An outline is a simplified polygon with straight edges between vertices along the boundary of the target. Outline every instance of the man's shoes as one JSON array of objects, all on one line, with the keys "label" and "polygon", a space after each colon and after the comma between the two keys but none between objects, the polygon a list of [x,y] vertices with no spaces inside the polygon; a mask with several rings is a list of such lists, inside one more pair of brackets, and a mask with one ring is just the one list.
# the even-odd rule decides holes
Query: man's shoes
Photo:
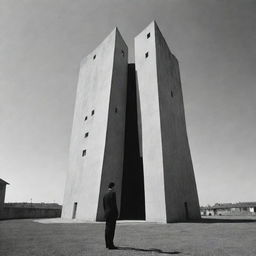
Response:
[{"label": "man's shoes", "polygon": [[108,247],[108,249],[113,250],[118,249],[118,247],[117,247],[113,245],[113,246]]}]

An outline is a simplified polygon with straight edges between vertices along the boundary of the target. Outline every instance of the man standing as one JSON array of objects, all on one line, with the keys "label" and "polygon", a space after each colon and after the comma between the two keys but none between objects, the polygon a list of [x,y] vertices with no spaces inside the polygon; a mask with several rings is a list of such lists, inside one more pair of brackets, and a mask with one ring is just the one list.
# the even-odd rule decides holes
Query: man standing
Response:
[{"label": "man standing", "polygon": [[106,248],[111,249],[117,249],[113,242],[115,231],[116,221],[118,217],[118,211],[116,201],[116,193],[114,192],[114,188],[115,184],[111,181],[108,186],[108,190],[104,196],[103,199],[103,204],[106,222],[105,231],[105,236]]}]

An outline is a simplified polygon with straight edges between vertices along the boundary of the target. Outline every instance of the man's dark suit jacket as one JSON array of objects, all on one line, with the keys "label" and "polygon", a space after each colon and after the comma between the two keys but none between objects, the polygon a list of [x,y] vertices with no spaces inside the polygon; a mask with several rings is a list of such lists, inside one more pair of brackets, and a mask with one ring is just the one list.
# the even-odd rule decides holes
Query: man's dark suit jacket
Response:
[{"label": "man's dark suit jacket", "polygon": [[114,191],[110,190],[104,195],[103,202],[103,204],[105,216],[106,220],[116,220],[118,217],[118,211],[116,201],[116,193]]}]

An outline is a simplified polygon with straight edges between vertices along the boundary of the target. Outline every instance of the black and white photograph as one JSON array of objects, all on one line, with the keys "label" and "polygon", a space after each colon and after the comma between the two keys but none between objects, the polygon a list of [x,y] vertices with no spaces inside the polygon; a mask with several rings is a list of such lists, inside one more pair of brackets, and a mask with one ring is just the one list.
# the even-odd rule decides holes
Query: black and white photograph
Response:
[{"label": "black and white photograph", "polygon": [[251,256],[256,255],[256,51],[256,0],[9,0],[0,0],[0,252],[0,256],[141,256],[145,255],[216,256]]}]

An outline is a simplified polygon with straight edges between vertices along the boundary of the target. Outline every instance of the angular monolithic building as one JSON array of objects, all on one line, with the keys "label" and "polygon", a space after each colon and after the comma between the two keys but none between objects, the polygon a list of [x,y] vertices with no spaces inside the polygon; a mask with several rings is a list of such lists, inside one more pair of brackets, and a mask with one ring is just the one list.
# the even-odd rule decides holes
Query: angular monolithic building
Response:
[{"label": "angular monolithic building", "polygon": [[178,61],[171,52],[155,22],[153,22],[135,38],[135,64],[128,64],[128,49],[117,28],[90,54],[81,62],[70,147],[69,170],[67,176],[62,213],[62,218],[76,218],[91,221],[104,221],[102,199],[110,180],[116,183],[117,201],[121,219],[138,219],[157,222],[168,222],[181,221],[200,218],[198,196],[187,136],[183,101],[179,71]]},{"label": "angular monolithic building", "polygon": [[62,217],[84,219],[94,221],[103,219],[102,198],[108,184],[110,180],[115,180],[117,191],[117,201],[119,209],[121,192],[125,126],[126,100],[127,80],[128,50],[126,45],[117,29],[114,29],[112,33],[90,54],[81,62],[75,107],[70,149],[69,170],[67,176],[62,213]]},{"label": "angular monolithic building", "polygon": [[146,220],[169,222],[190,219],[199,219],[200,217],[198,196],[186,130],[185,116],[178,61],[170,51],[167,44],[156,23],[153,22],[135,38],[135,59],[140,106],[141,124],[142,135],[141,140],[144,172]]}]

